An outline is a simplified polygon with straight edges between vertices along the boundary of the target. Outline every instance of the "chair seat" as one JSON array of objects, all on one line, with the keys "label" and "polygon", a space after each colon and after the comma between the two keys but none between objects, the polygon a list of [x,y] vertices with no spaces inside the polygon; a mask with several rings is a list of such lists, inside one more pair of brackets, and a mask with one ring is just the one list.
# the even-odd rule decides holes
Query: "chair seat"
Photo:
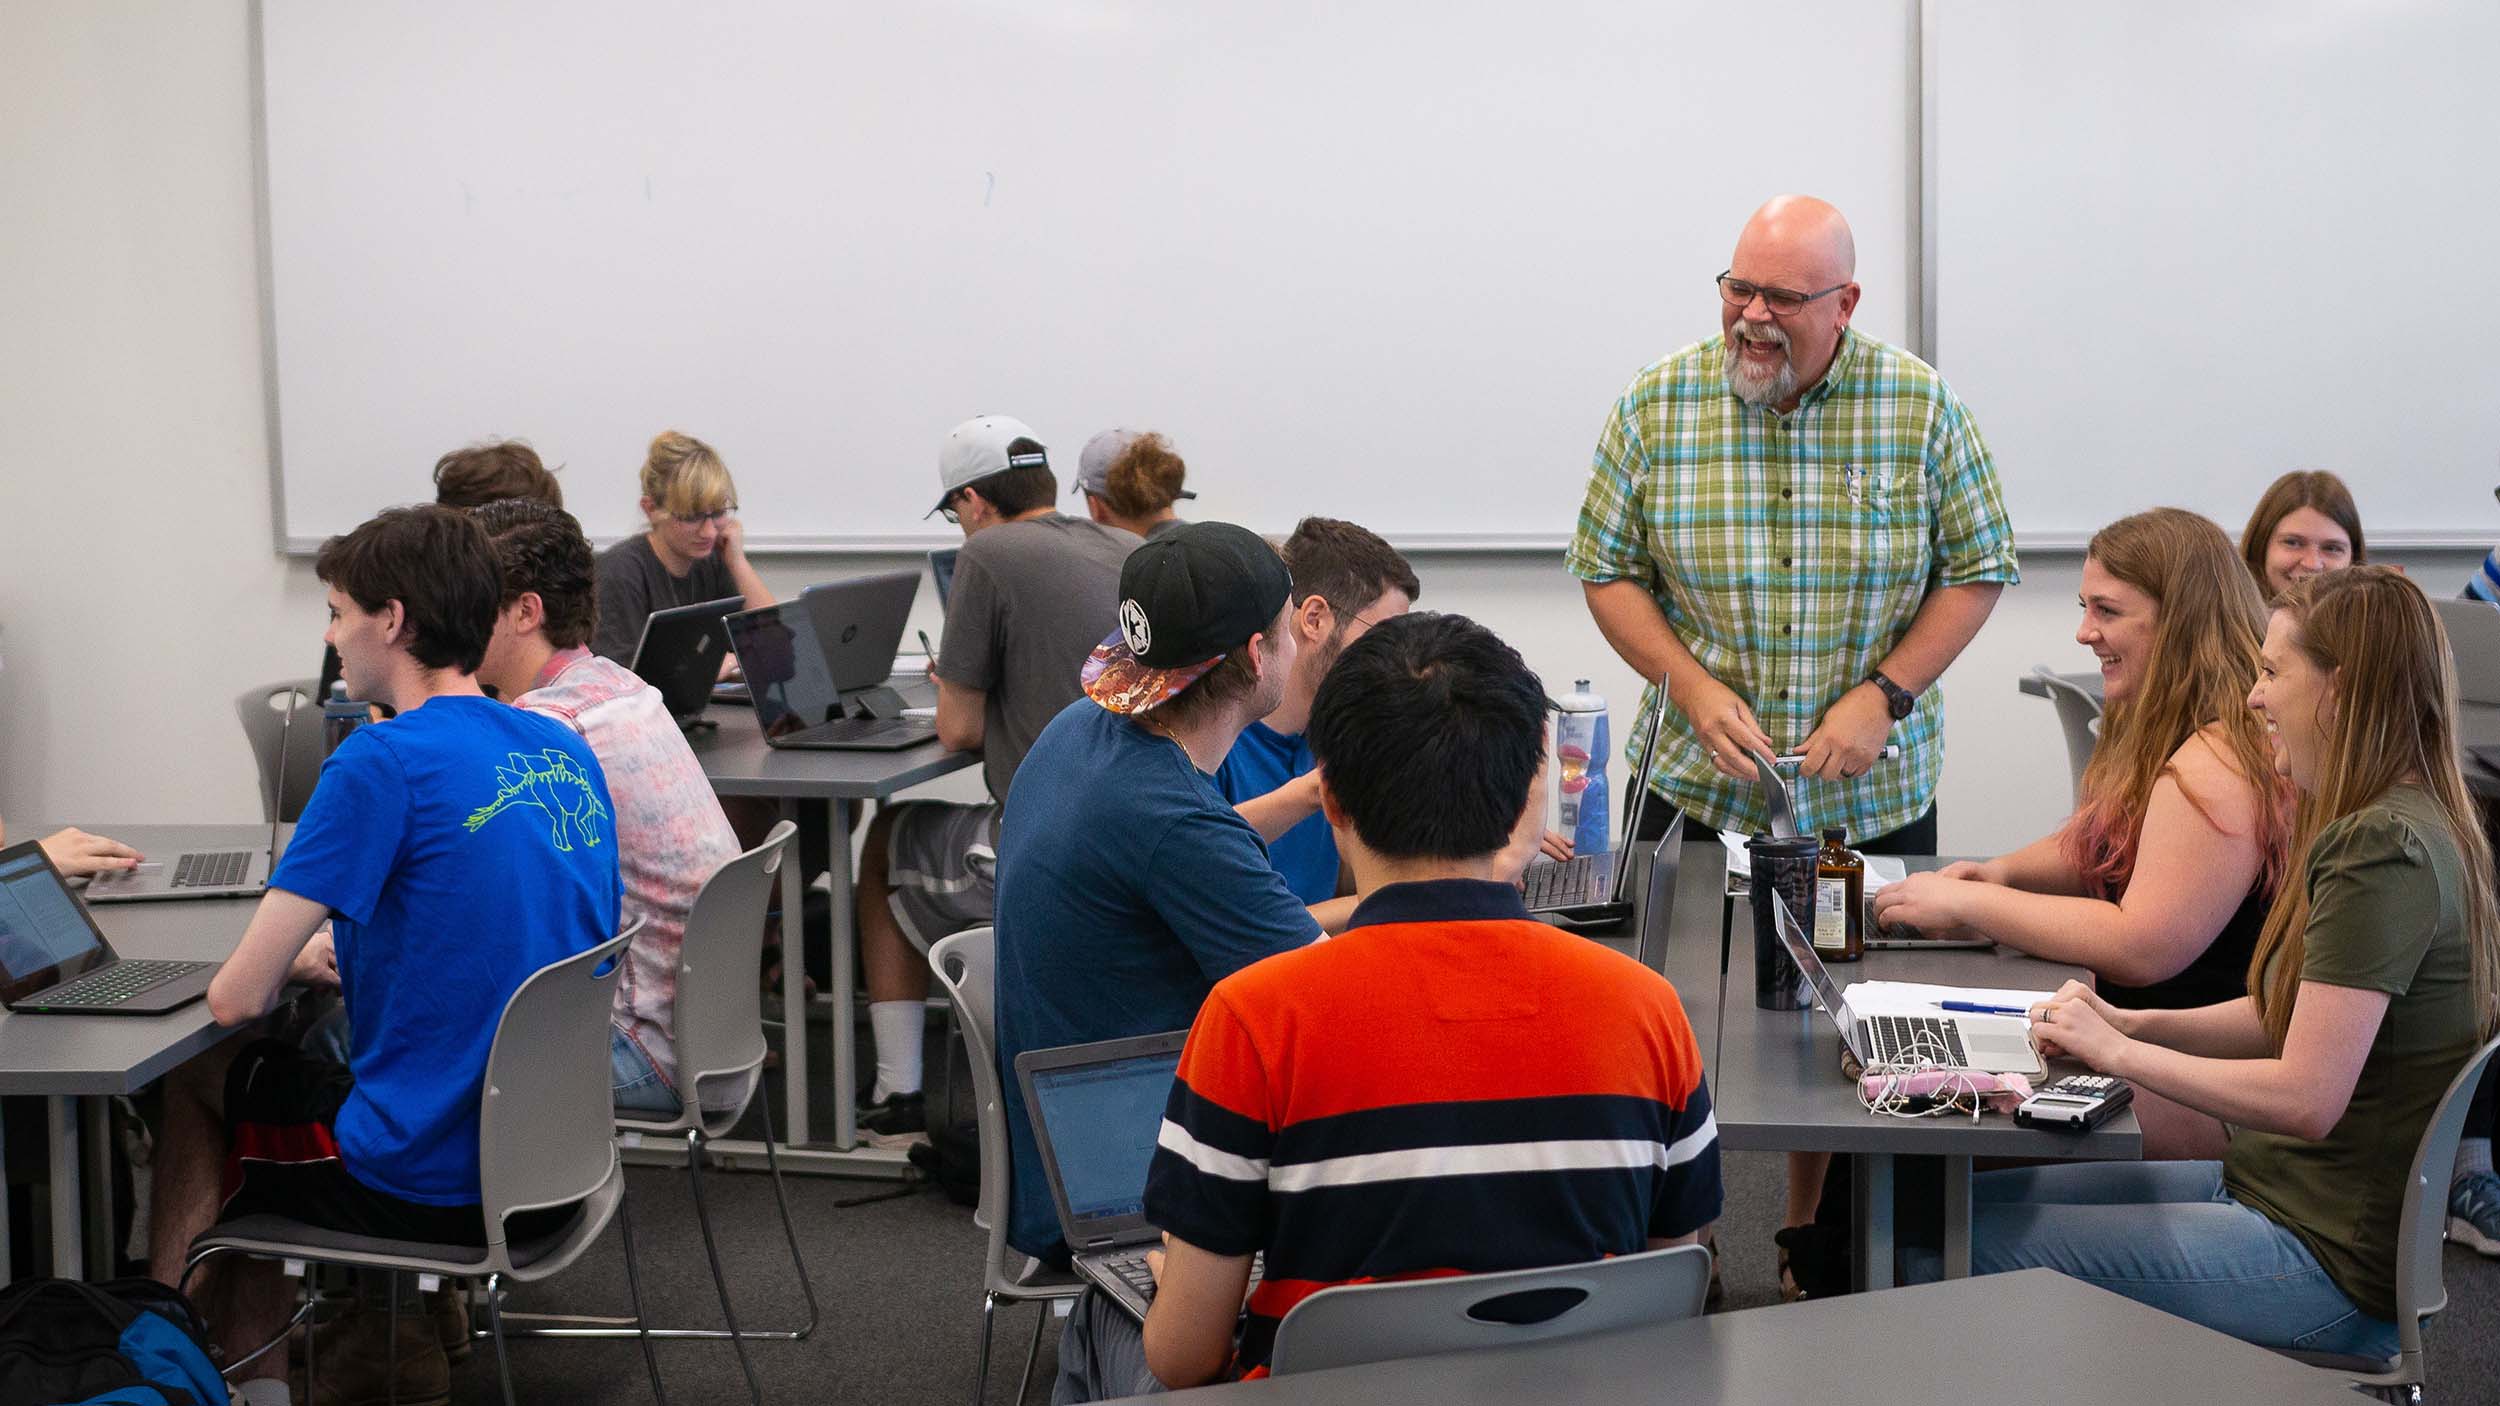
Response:
[{"label": "chair seat", "polygon": [[1079,1293],[1087,1282],[1070,1271],[1055,1270],[1040,1260],[1027,1256],[1016,1256],[1023,1264],[997,1277],[988,1286],[989,1291],[1008,1298],[1025,1299],[1072,1297]]},{"label": "chair seat", "polygon": [[[193,1254],[212,1247],[275,1258],[298,1258],[452,1276],[481,1276],[494,1270],[485,1247],[417,1242],[362,1236],[270,1214],[257,1214],[214,1225],[193,1241]],[[512,1266],[521,1271],[566,1249],[581,1233],[586,1212],[578,1208],[551,1232],[507,1246]]]}]

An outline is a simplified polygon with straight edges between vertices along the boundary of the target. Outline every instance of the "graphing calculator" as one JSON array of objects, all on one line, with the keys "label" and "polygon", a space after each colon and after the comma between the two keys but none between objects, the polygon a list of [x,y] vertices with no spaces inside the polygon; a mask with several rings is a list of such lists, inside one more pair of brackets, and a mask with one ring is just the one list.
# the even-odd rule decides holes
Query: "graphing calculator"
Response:
[{"label": "graphing calculator", "polygon": [[2043,1085],[2017,1107],[2014,1116],[2017,1124],[2078,1133],[2086,1132],[2102,1124],[2131,1103],[2132,1087],[2121,1079],[2100,1075],[2069,1075]]}]

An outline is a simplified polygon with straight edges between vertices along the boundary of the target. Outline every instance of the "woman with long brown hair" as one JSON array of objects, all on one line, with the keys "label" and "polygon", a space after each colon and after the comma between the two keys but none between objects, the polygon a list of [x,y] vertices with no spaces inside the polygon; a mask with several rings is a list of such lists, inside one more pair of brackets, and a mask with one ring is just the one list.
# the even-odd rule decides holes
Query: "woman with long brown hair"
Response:
[{"label": "woman with long brown hair", "polygon": [[2099,656],[2107,701],[2100,741],[2084,777],[2082,806],[2054,833],[1996,860],[1960,863],[1889,886],[1876,899],[1880,920],[1930,931],[1978,933],[2037,956],[2089,967],[2112,1003],[2138,1007],[2199,1006],[2237,994],[2284,856],[2288,814],[2261,726],[2245,705],[2265,622],[2263,605],[2225,535],[2207,518],[2165,507],[2122,519],[2095,534],[2082,567],[2080,642]]},{"label": "woman with long brown hair", "polygon": [[2033,1015],[2040,1044],[2229,1124],[2228,1152],[2220,1161],[2050,1166],[1987,1174],[1974,1183],[1973,1271],[2047,1266],[2260,1344],[2385,1359],[2397,1346],[2395,1279],[2402,1204],[2416,1147],[2449,1082],[2500,1021],[2500,904],[2495,903],[2492,859],[2459,768],[2454,727],[2456,696],[2449,641],[2423,593],[2392,569],[2366,566],[2297,583],[2272,615],[2250,704],[2266,721],[2278,768],[2300,792],[2291,871],[2269,910],[2242,997],[2196,1010],[2126,1011],[2072,982]]},{"label": "woman with long brown hair", "polygon": [[2297,470],[2280,476],[2260,499],[2243,531],[2240,546],[2242,556],[2261,593],[2272,601],[2300,579],[2368,562],[2367,545],[2358,511],[2349,489],[2336,474],[2322,470]]}]

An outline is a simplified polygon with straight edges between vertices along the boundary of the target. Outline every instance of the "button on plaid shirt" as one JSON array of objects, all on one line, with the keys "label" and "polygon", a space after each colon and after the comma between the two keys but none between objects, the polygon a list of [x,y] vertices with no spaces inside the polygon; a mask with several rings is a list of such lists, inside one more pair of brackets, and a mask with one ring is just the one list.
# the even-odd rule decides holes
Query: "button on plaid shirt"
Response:
[{"label": "button on plaid shirt", "polygon": [[[1565,565],[1584,582],[1637,581],[1649,589],[1679,639],[1709,673],[1745,699],[1780,750],[1799,751],[1829,706],[1873,672],[1906,632],[1930,589],[2020,578],[1994,467],[1971,415],[1933,369],[1909,354],[1846,329],[1829,370],[1788,414],[1743,403],[1726,387],[1723,337],[1692,345],[1641,371],[1617,402],[1596,446],[1588,491]],[[1918,819],[1931,805],[1943,756],[1940,690],[1931,686],[1890,736],[1902,753],[1852,781],[1796,779],[1790,793],[1801,833],[1844,826],[1853,842],[1882,835]],[[1699,821],[1749,834],[1766,826],[1758,789],[1717,773],[1687,718],[1670,704],[1650,786]],[[1627,755],[1637,764],[1638,727],[1625,728]]]}]

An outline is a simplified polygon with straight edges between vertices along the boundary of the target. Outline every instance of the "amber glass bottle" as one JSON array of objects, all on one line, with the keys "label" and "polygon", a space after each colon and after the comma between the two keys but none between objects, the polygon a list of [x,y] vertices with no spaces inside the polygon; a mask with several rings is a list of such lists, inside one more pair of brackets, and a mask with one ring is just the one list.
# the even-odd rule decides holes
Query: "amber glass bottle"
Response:
[{"label": "amber glass bottle", "polygon": [[1855,962],[1864,954],[1864,861],[1845,845],[1845,832],[1837,827],[1823,831],[1825,843],[1817,858],[1813,946],[1826,961]]}]

